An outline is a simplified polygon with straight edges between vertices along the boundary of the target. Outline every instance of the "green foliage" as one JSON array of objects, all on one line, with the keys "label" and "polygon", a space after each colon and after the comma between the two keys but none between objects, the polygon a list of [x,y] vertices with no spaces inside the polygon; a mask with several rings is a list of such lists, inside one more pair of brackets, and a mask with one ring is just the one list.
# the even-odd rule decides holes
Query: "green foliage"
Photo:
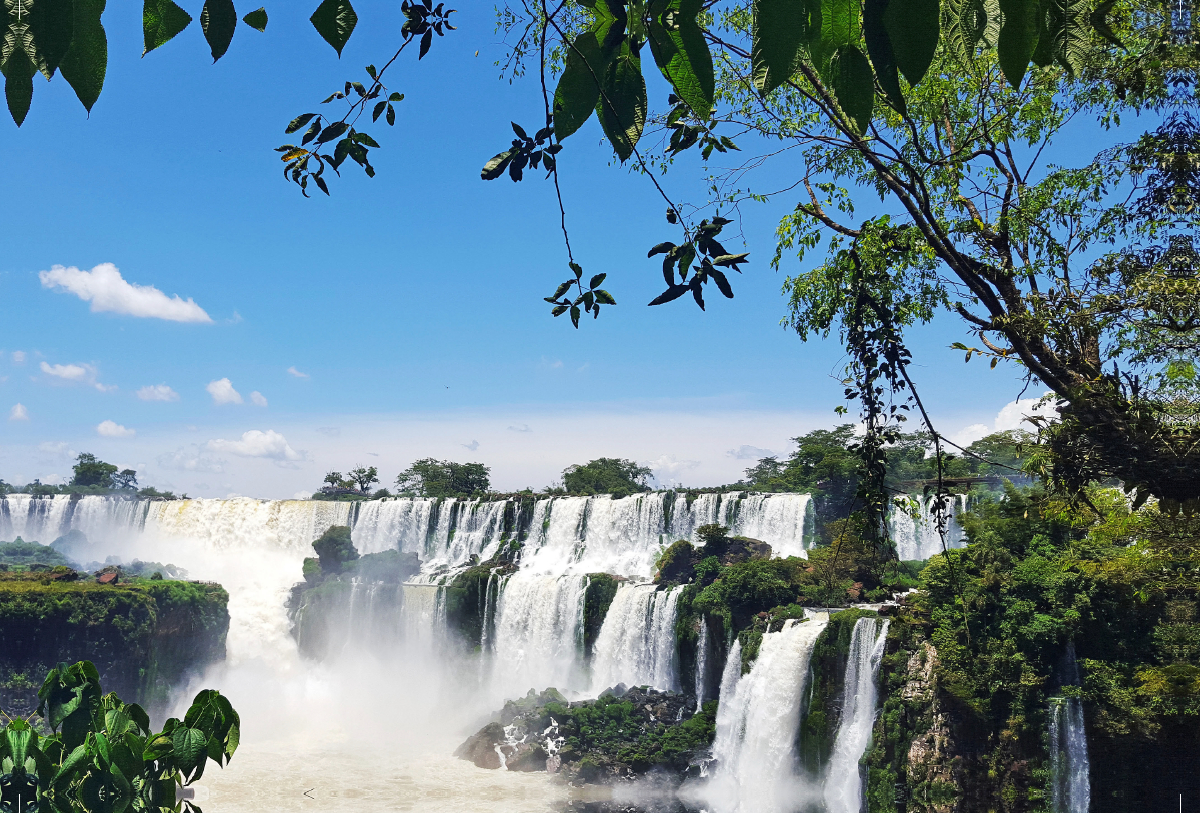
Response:
[{"label": "green foliage", "polygon": [[584,651],[590,655],[610,606],[616,594],[619,584],[615,578],[605,573],[588,574],[588,582],[584,599]]},{"label": "green foliage", "polygon": [[35,542],[24,542],[19,536],[15,541],[7,543],[0,542],[0,564],[7,565],[7,569],[20,570],[48,570],[57,566],[70,566],[73,562],[57,550],[50,546],[41,545]]},{"label": "green foliage", "polygon": [[568,493],[580,495],[611,494],[615,497],[623,497],[638,492],[649,491],[646,481],[652,473],[648,467],[641,466],[632,460],[609,458],[599,458],[582,465],[572,465],[563,471],[563,485]]},{"label": "green foliage", "polygon": [[[38,693],[39,709],[51,733],[42,735],[22,719],[11,719],[0,735],[0,761],[9,767],[4,796],[6,809],[39,809],[62,813],[120,813],[127,810],[169,813],[180,810],[175,790],[201,778],[209,760],[222,767],[231,759],[240,741],[240,717],[226,698],[212,689],[198,692],[183,720],[169,718],[160,732],[152,732],[149,716],[140,705],[123,703],[115,693],[102,694],[99,672],[89,660],[68,666],[65,662],[50,671]],[[187,810],[199,810],[186,801]]]},{"label": "green foliage", "polygon": [[379,481],[377,468],[373,466],[368,467],[358,466],[349,473],[349,477],[358,487],[363,494],[368,493],[371,485]]},{"label": "green foliage", "polygon": [[490,485],[490,468],[479,463],[458,463],[426,458],[416,461],[396,478],[397,494],[403,496],[438,497],[476,497],[488,492]]},{"label": "green foliage", "polygon": [[325,575],[334,575],[343,571],[349,563],[359,558],[359,554],[353,544],[351,537],[351,530],[349,526],[330,526],[312,545],[318,556],[320,572]]},{"label": "green foliage", "polygon": [[113,476],[118,474],[118,467],[114,465],[98,460],[95,456],[89,453],[81,453],[78,457],[73,469],[74,474],[71,482],[72,486],[97,486],[103,488],[114,488]]}]

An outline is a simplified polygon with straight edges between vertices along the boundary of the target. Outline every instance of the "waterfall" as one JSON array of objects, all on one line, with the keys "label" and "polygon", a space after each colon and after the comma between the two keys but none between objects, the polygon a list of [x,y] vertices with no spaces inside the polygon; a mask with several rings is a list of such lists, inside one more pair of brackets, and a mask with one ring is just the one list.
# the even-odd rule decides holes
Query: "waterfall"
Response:
[{"label": "waterfall", "polygon": [[596,640],[593,667],[593,693],[597,694],[607,688],[623,683],[629,686],[648,686],[661,690],[679,691],[675,628],[676,614],[680,588],[658,591],[653,584],[641,585],[622,585],[617,591]]},{"label": "waterfall", "polygon": [[824,796],[827,813],[859,813],[863,808],[863,789],[860,762],[869,745],[876,715],[877,687],[878,674],[886,642],[889,621],[865,617],[857,621],[852,632],[845,674],[841,717],[824,789]]},{"label": "waterfall", "polygon": [[[812,613],[806,621],[787,620],[782,630],[764,634],[758,656],[748,674],[735,681],[730,679],[733,663],[727,664],[723,681],[713,753],[717,763],[713,784],[715,807],[734,813],[786,813],[800,806],[804,796],[813,794],[795,774],[795,741],[801,720],[802,701],[809,678],[809,660],[816,641],[828,621],[828,613]],[[734,659],[735,651],[730,652],[730,662]]]},{"label": "waterfall", "polygon": [[[905,512],[894,507],[890,510],[888,518],[889,532],[896,545],[899,560],[925,560],[943,552],[942,538],[938,532],[935,515],[936,496],[909,495],[919,506],[918,515],[915,519]],[[946,531],[946,548],[965,548],[966,539],[956,517],[967,509],[967,495],[951,495],[950,514]]]},{"label": "waterfall", "polygon": [[796,556],[805,557],[805,519],[810,499],[808,494],[753,494],[742,500],[738,508],[737,519],[733,522],[734,534],[770,542],[774,555],[779,557]]},{"label": "waterfall", "polygon": [[508,578],[500,591],[496,610],[493,681],[496,690],[510,694],[514,692],[523,695],[528,689],[554,687],[562,691],[581,689],[580,659],[583,646],[583,617],[587,577],[572,575],[548,575],[519,571]]},{"label": "waterfall", "polygon": [[1053,813],[1087,813],[1090,806],[1089,762],[1082,706],[1078,698],[1055,697],[1050,700],[1048,733],[1050,758],[1051,809]]},{"label": "waterfall", "polygon": [[694,692],[696,699],[696,714],[702,710],[705,697],[709,650],[708,627],[706,620],[701,616],[698,637],[695,670]]}]

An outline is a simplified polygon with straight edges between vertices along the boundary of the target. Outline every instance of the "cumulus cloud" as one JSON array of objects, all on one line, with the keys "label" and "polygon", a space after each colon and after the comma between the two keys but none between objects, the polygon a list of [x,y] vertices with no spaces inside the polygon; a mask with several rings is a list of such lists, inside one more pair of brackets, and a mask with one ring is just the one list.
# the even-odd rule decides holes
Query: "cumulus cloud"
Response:
[{"label": "cumulus cloud", "polygon": [[44,361],[40,363],[40,368],[43,373],[51,377],[65,382],[85,384],[94,387],[102,392],[116,389],[116,386],[106,386],[98,381],[96,368],[89,364],[57,364],[51,365]]},{"label": "cumulus cloud", "polygon": [[175,322],[212,323],[210,316],[190,298],[184,300],[178,295],[169,297],[154,286],[144,286],[126,281],[113,263],[103,263],[88,271],[56,265],[49,270],[39,272],[39,278],[45,288],[73,294],[90,303],[92,312],[110,312],[144,318],[156,318]]},{"label": "cumulus cloud", "polygon": [[206,447],[209,451],[229,453],[242,457],[268,459],[280,464],[294,463],[306,459],[306,453],[294,450],[283,435],[273,430],[262,431],[258,430],[249,430],[243,434],[240,440],[215,439],[207,442]]},{"label": "cumulus cloud", "polygon": [[68,442],[53,442],[47,441],[39,444],[38,448],[40,452],[57,457],[75,457],[74,452],[70,451]]},{"label": "cumulus cloud", "polygon": [[164,384],[144,386],[137,391],[137,397],[144,401],[174,402],[180,399],[180,395],[169,386]]},{"label": "cumulus cloud", "polygon": [[519,425],[511,425],[507,427],[509,431],[520,432],[524,433],[533,431],[527,424],[521,424]]},{"label": "cumulus cloud", "polygon": [[1043,417],[1056,419],[1058,415],[1054,400],[1045,401],[1041,398],[1029,398],[1011,402],[1000,409],[992,426],[981,423],[968,426],[953,434],[950,439],[955,443],[964,447],[992,433],[1010,430],[1034,431],[1034,427],[1025,419],[1029,417]]},{"label": "cumulus cloud", "polygon": [[[157,457],[157,463],[162,468],[194,472],[210,472],[219,473],[223,472],[226,461],[194,445],[190,448],[181,447],[172,452],[165,453]],[[207,484],[197,484],[198,488],[208,489]]]},{"label": "cumulus cloud", "polygon": [[756,460],[777,455],[771,450],[749,445],[742,445],[734,449],[730,450],[726,452],[726,456],[739,460]]},{"label": "cumulus cloud", "polygon": [[680,460],[674,455],[663,455],[655,460],[642,463],[651,469],[655,480],[662,485],[679,485],[679,475],[687,471],[698,468],[702,462],[695,460]]},{"label": "cumulus cloud", "polygon": [[294,366],[290,366],[287,370],[288,373],[293,376],[298,378],[305,379],[310,378],[309,374],[300,371]]},{"label": "cumulus cloud", "polygon": [[12,421],[25,421],[29,420],[29,417],[27,409],[23,404],[17,403],[10,409],[9,420]]},{"label": "cumulus cloud", "polygon": [[218,405],[225,404],[239,404],[243,403],[243,398],[234,388],[229,378],[224,378],[217,380],[211,381],[206,387],[207,392],[212,396],[214,403]]},{"label": "cumulus cloud", "polygon": [[26,359],[26,353],[23,351],[13,351],[11,355],[14,364],[23,364]]},{"label": "cumulus cloud", "polygon": [[97,434],[103,437],[116,438],[124,438],[136,435],[136,430],[130,429],[111,420],[105,420],[96,427]]},{"label": "cumulus cloud", "polygon": [[465,448],[471,451],[475,451],[479,448],[480,444],[477,440],[473,440],[469,443],[464,444],[460,444]]},{"label": "cumulus cloud", "polygon": [[257,391],[251,392],[250,399],[251,403],[260,407],[267,407],[268,403],[267,398]]}]

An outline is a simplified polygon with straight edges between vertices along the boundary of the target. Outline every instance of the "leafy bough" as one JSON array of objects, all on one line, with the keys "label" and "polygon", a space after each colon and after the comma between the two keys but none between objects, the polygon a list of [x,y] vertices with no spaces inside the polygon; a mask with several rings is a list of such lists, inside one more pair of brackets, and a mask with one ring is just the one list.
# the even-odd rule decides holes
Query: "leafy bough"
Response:
[{"label": "leafy bough", "polygon": [[51,733],[41,735],[27,719],[11,718],[0,732],[0,808],[5,813],[36,810],[55,813],[200,812],[190,801],[179,799],[177,789],[201,779],[209,760],[221,767],[228,763],[240,742],[240,719],[226,697],[214,690],[199,691],[183,719],[169,718],[161,731],[153,733],[147,713],[139,705],[123,703],[114,693],[103,694],[95,666],[87,660],[70,665],[61,664],[48,674],[39,692],[38,711]]}]

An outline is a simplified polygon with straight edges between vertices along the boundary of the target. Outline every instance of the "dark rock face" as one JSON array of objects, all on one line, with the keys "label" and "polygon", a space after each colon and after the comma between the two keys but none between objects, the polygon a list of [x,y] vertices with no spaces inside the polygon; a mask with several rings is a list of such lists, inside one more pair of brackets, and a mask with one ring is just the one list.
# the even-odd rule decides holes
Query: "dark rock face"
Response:
[{"label": "dark rock face", "polygon": [[645,688],[627,689],[620,684],[594,700],[569,702],[554,689],[506,703],[493,720],[460,746],[455,755],[483,768],[556,773],[572,784],[607,784],[636,779],[651,774],[670,786],[677,786],[694,759],[706,751],[714,736],[715,703],[707,703],[703,711],[695,715],[693,701],[684,695]]}]

